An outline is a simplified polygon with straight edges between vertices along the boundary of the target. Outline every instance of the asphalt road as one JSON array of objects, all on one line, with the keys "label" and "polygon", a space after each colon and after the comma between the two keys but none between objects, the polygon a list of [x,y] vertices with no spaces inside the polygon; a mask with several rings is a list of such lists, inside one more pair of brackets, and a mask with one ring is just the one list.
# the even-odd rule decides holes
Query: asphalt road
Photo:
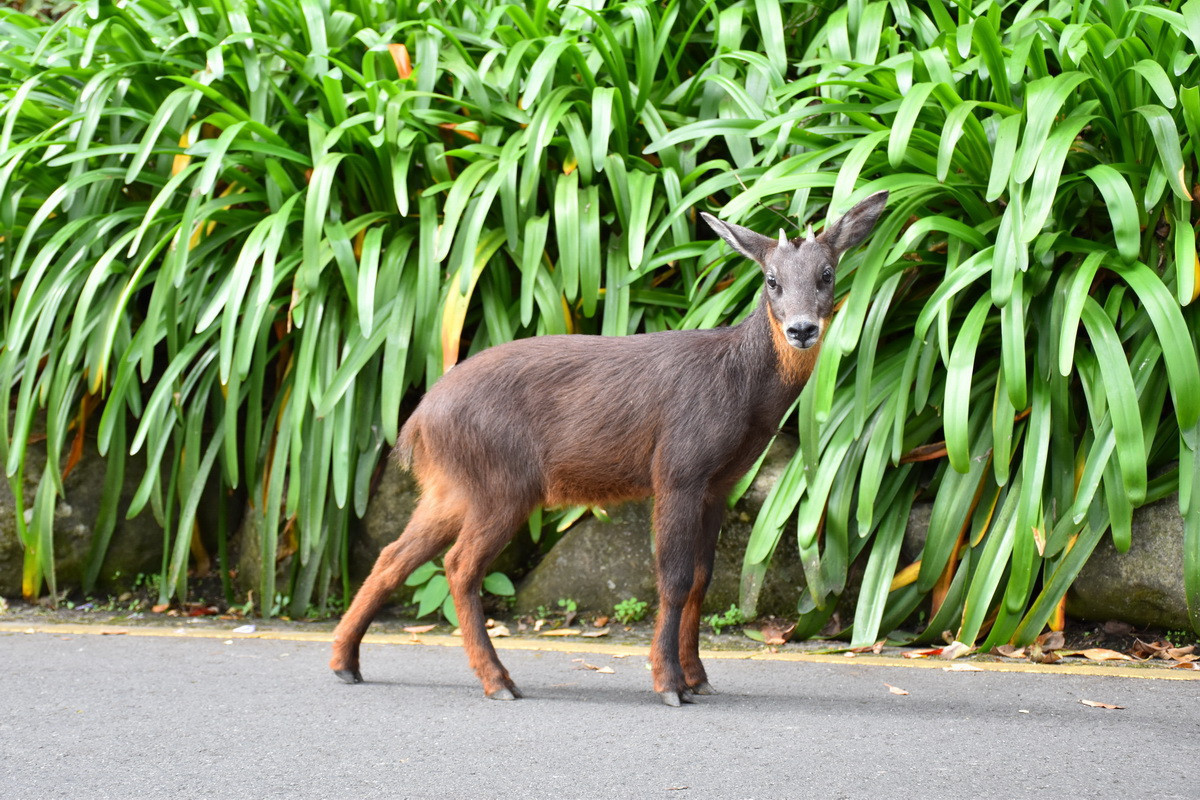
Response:
[{"label": "asphalt road", "polygon": [[[666,708],[652,692],[644,656],[501,650],[501,655],[527,699],[508,704],[485,700],[459,648],[364,644],[362,685],[344,685],[327,672],[328,645],[321,641],[85,635],[61,631],[29,634],[0,630],[0,798],[403,798],[1025,798],[1200,797],[1200,681],[1061,674],[962,672],[874,665],[861,659],[832,664],[714,659],[706,663],[719,694],[680,709]],[[1126,706],[1122,711],[1086,707],[1081,699]],[[614,670],[609,674],[584,668],[584,663]],[[885,683],[909,692],[894,695]]]}]

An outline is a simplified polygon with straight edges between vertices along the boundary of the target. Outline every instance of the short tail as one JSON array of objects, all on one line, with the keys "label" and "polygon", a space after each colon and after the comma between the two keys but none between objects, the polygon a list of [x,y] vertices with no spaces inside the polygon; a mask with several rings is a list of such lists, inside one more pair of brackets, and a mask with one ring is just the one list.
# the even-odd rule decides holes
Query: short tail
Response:
[{"label": "short tail", "polygon": [[392,459],[404,469],[411,472],[413,468],[414,453],[418,437],[418,427],[414,415],[402,426],[397,443],[392,452]]}]

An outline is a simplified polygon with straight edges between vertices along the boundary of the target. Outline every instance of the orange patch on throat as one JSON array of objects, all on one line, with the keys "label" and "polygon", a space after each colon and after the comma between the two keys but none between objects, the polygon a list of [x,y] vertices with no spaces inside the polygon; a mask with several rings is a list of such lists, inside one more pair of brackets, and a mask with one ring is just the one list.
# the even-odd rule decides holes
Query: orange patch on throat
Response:
[{"label": "orange patch on throat", "polygon": [[800,386],[807,382],[814,368],[825,330],[827,326],[823,321],[821,325],[821,338],[812,347],[802,350],[791,345],[768,303],[766,307],[772,334],[772,339],[777,358],[776,367],[779,374],[785,383]]}]

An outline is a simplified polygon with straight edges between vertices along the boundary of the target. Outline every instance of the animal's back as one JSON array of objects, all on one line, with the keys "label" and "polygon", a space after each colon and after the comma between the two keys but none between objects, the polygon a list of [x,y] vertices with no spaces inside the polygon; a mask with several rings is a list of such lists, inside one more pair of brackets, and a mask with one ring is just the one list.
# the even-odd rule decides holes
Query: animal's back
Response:
[{"label": "animal's back", "polygon": [[527,494],[531,504],[600,503],[645,496],[651,493],[653,456],[663,431],[696,421],[696,416],[711,412],[732,387],[722,388],[730,329],[644,334],[630,337],[550,336],[514,341],[485,350],[452,369],[428,392],[403,428],[399,450],[411,452],[418,478],[431,469],[472,490],[500,489]]}]

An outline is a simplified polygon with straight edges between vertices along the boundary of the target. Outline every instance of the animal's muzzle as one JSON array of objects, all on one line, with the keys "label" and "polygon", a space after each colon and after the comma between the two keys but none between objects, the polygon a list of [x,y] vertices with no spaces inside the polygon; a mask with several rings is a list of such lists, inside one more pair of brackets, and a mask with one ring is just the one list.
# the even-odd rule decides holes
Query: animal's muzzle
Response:
[{"label": "animal's muzzle", "polygon": [[785,331],[789,344],[799,349],[806,349],[811,347],[818,341],[820,334],[820,329],[817,324],[808,320],[799,320],[788,325]]}]

